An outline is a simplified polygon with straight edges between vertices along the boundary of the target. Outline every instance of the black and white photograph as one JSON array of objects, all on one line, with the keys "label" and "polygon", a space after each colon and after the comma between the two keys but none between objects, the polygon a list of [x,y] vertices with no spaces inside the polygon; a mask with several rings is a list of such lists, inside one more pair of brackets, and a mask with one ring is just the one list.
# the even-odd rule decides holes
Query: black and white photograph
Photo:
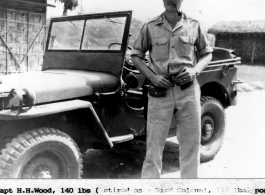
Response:
[{"label": "black and white photograph", "polygon": [[[265,0],[0,0],[0,178],[0,182],[6,182],[0,189],[0,193],[25,194],[29,193],[64,194],[192,194],[204,193],[221,194],[258,194],[265,193],[265,159],[264,155],[265,147]],[[68,183],[61,188],[52,189],[53,183]],[[46,188],[38,188],[37,183],[44,184],[48,182]],[[104,187],[103,182],[110,183],[110,187]],[[216,181],[220,182],[223,186],[217,186]],[[17,182],[24,182],[20,185],[13,185]],[[34,182],[32,186],[26,181]],[[157,187],[151,188],[157,182]]]}]

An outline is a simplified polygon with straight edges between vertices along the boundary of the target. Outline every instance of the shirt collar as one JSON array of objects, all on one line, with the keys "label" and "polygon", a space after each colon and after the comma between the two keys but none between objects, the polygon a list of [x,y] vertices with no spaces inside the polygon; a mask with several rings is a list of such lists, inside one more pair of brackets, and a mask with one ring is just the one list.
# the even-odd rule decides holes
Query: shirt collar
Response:
[{"label": "shirt collar", "polygon": [[164,17],[164,13],[163,13],[159,16],[158,16],[155,22],[156,25],[163,24],[165,19]]},{"label": "shirt collar", "polygon": [[173,31],[182,26],[183,26],[184,21],[186,18],[186,17],[183,12],[180,20],[179,20],[174,29],[172,29],[165,17],[164,13],[161,14],[161,15],[157,17],[155,24],[158,25],[164,24],[162,25],[167,29],[171,31],[173,30]]}]

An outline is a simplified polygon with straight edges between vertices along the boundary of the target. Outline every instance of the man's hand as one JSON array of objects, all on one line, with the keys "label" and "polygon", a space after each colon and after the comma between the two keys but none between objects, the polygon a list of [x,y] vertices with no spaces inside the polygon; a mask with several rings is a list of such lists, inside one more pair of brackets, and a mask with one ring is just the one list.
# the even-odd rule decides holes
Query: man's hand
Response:
[{"label": "man's hand", "polygon": [[161,75],[157,75],[147,67],[143,60],[137,56],[132,56],[132,58],[131,58],[133,63],[138,70],[149,79],[154,86],[164,88],[168,88],[173,87],[172,83],[167,79],[163,76]]},{"label": "man's hand", "polygon": [[156,74],[152,75],[153,76],[149,77],[149,79],[152,83],[154,86],[169,89],[167,88],[173,87],[171,82],[167,79],[164,77],[160,75],[154,75]]},{"label": "man's hand", "polygon": [[173,76],[173,81],[180,84],[180,85],[193,81],[196,77],[196,70],[194,68],[184,67],[181,73],[178,75],[174,77]]}]

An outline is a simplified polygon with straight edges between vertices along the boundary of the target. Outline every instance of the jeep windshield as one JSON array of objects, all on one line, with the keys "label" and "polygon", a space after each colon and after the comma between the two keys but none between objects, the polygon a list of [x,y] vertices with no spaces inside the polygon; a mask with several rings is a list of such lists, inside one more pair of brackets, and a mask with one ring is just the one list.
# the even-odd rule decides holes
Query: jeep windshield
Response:
[{"label": "jeep windshield", "polygon": [[48,45],[48,51],[57,50],[55,51],[62,50],[82,50],[86,51],[91,50],[101,51],[108,50],[106,51],[113,50],[117,51],[121,50],[123,39],[126,21],[126,16],[108,16],[104,15],[94,18],[84,18],[86,19],[75,18],[58,21],[52,21]]}]

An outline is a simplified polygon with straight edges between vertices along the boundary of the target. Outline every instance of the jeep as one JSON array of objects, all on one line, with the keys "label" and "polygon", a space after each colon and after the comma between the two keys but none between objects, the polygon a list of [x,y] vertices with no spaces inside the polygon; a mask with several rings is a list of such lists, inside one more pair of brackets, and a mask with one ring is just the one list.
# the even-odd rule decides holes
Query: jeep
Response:
[{"label": "jeep", "polygon": [[[116,144],[134,139],[144,139],[146,135],[146,118],[148,81],[133,65],[130,59],[131,48],[128,44],[130,35],[130,24],[132,16],[132,11],[92,14],[52,18],[49,27],[42,71],[1,76],[0,93],[0,178],[81,178],[83,166],[81,154],[89,148],[103,148],[108,147],[112,148]],[[240,58],[235,56],[234,51],[220,48],[214,48],[213,59],[198,78],[201,88],[202,123],[201,128],[201,161],[209,161],[216,155],[220,148],[224,139],[225,127],[225,108],[236,104],[237,94],[237,86],[240,82],[237,78],[237,69],[235,65],[240,63]],[[172,122],[168,137],[176,135],[177,124]],[[148,65],[148,55],[146,55],[146,65]]]}]

